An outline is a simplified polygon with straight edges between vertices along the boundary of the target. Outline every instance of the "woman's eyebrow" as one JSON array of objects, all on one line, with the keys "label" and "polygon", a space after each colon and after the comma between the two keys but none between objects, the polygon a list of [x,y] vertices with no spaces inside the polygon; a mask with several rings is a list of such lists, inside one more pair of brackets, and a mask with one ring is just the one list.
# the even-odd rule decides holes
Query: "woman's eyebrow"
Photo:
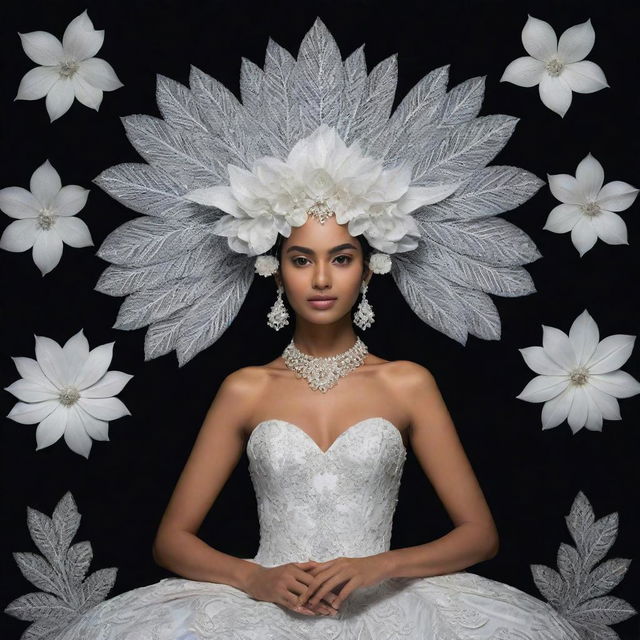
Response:
[{"label": "woman's eyebrow", "polygon": [[[309,255],[313,255],[316,253],[311,248],[299,246],[295,245],[288,248],[286,252],[287,253],[294,251],[305,253]],[[347,249],[357,249],[354,245],[350,243],[345,243],[334,247],[329,250],[328,253],[331,254]]]}]

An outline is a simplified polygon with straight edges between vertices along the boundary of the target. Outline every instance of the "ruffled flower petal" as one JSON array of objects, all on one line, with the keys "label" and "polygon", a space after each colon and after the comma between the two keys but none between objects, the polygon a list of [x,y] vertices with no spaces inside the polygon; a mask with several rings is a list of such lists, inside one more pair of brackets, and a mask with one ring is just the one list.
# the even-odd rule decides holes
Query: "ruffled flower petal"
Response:
[{"label": "ruffled flower petal", "polygon": [[39,65],[50,66],[57,65],[64,57],[63,47],[58,38],[47,32],[43,31],[36,31],[23,34],[19,33],[23,49],[28,57]]},{"label": "ruffled flower petal", "polygon": [[561,35],[558,44],[558,56],[563,63],[573,63],[584,59],[592,49],[595,42],[595,32],[591,24],[590,18],[587,21],[569,28]]},{"label": "ruffled flower petal", "polygon": [[627,183],[622,181],[612,181],[603,186],[597,198],[597,202],[600,207],[608,211],[617,212],[625,210],[632,205],[636,198],[638,190]]},{"label": "ruffled flower petal", "polygon": [[39,226],[36,219],[28,218],[30,219],[16,220],[6,227],[0,239],[0,248],[12,252],[21,252],[32,248],[42,230]]},{"label": "ruffled flower petal", "polygon": [[549,23],[533,17],[529,15],[521,35],[523,46],[529,55],[538,60],[545,62],[550,58],[556,55],[558,43],[556,33]]},{"label": "ruffled flower petal", "polygon": [[42,98],[47,95],[55,83],[61,78],[57,68],[40,66],[30,70],[22,78],[16,96],[13,100],[34,100]]},{"label": "ruffled flower petal", "polygon": [[582,61],[566,65],[559,76],[570,88],[573,91],[584,94],[592,93],[610,86],[607,83],[603,70],[596,64],[589,61]]},{"label": "ruffled flower petal", "polygon": [[540,83],[545,72],[545,63],[530,56],[524,56],[514,60],[506,67],[500,80],[502,82],[506,81],[522,87],[530,87],[535,86]]},{"label": "ruffled flower petal", "polygon": [[551,76],[547,74],[544,75],[539,85],[539,95],[544,105],[561,116],[564,117],[571,104],[572,98],[572,91],[569,85],[563,78],[565,74],[564,73],[559,76]]},{"label": "ruffled flower petal", "polygon": [[92,22],[88,16],[87,9],[84,12],[72,20],[66,28],[63,36],[62,45],[66,53],[70,55],[77,60],[82,60],[93,57],[99,50],[102,46],[104,41],[104,30],[95,30]]}]

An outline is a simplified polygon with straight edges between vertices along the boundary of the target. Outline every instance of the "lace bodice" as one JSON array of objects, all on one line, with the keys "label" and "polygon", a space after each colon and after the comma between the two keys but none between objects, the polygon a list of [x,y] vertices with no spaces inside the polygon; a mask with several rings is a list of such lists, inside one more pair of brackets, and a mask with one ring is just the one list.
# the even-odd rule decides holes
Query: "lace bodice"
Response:
[{"label": "lace bodice", "polygon": [[298,426],[280,419],[267,420],[258,424],[251,433],[247,445],[250,474],[257,497],[260,528],[260,545],[255,561],[266,567],[311,559],[321,562],[340,556],[360,557],[389,551],[393,519],[406,452],[400,431],[389,421],[380,417],[371,417],[356,423],[341,434],[324,453],[311,437]]}]

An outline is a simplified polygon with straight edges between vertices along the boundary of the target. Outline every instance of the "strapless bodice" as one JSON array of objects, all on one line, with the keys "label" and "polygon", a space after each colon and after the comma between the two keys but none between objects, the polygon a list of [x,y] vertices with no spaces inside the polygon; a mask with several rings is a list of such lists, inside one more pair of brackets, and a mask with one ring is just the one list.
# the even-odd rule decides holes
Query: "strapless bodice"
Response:
[{"label": "strapless bodice", "polygon": [[264,420],[253,429],[247,444],[249,470],[257,499],[260,528],[260,546],[254,560],[265,567],[311,559],[321,562],[338,556],[359,557],[377,554],[389,550],[393,518],[406,452],[400,431],[389,421],[381,417],[371,417],[356,423],[340,434],[324,453],[311,437],[295,424],[279,419]]}]

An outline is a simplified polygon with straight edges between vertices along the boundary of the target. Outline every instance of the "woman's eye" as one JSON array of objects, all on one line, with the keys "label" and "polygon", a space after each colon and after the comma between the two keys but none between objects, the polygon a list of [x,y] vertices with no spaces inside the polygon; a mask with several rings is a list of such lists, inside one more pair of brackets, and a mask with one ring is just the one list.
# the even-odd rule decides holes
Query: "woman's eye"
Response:
[{"label": "woman's eye", "polygon": [[304,263],[300,264],[302,263],[297,262],[298,260],[302,260],[306,261],[307,259],[301,256],[298,257],[294,258],[293,258],[292,262],[297,266],[303,266]]},{"label": "woman's eye", "polygon": [[338,263],[341,264],[345,265],[350,263],[352,259],[351,256],[347,255],[341,255],[336,257],[336,261],[342,258],[346,259],[345,260]]}]

